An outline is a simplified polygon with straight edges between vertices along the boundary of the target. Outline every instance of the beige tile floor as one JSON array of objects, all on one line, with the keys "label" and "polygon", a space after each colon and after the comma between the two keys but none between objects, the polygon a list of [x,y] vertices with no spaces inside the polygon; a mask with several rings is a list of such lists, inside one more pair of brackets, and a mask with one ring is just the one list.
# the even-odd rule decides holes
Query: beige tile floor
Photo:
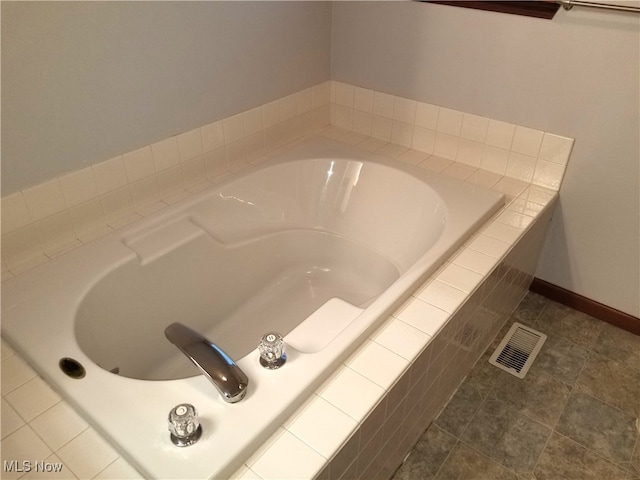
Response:
[{"label": "beige tile floor", "polygon": [[[640,435],[636,425],[640,410],[640,337],[532,293],[528,293],[505,327],[474,367],[445,408],[426,432],[394,476],[392,480],[491,480],[495,479],[530,480],[640,480]],[[525,379],[519,379],[489,364],[488,359],[514,320],[548,334],[548,338]]]}]

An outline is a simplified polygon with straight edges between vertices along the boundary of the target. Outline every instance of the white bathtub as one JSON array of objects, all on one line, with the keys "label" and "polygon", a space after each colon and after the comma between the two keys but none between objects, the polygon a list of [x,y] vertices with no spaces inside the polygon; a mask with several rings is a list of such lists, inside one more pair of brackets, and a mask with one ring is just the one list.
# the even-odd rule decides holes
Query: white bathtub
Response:
[{"label": "white bathtub", "polygon": [[[224,478],[234,471],[402,301],[503,204],[503,195],[411,166],[403,166],[325,139],[317,139],[289,149],[276,158],[229,181],[3,283],[2,288],[2,335],[147,478]],[[223,348],[249,377],[248,394],[240,403],[226,404],[215,389],[164,336],[164,328],[175,320],[186,324]],[[178,449],[170,441],[166,423],[169,409],[182,402],[193,403],[199,411],[204,432],[198,444]],[[269,330],[284,334],[289,361],[279,370],[264,370],[258,362],[257,341]],[[62,357],[70,357],[83,364],[87,374],[81,379],[68,378],[57,365]]]}]

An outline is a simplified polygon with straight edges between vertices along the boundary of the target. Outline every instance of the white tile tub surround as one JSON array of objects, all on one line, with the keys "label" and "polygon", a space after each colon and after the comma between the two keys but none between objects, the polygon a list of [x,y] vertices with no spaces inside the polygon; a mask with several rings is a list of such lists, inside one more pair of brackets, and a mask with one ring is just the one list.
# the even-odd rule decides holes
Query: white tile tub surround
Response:
[{"label": "white tile tub surround", "polygon": [[284,145],[325,128],[329,123],[330,82],[325,82],[261,106],[151,144],[10,195],[2,199],[2,277],[14,275],[46,261],[50,258],[110,232],[222,180],[232,174],[259,162]]},{"label": "white tile tub surround", "polygon": [[[538,130],[475,115],[334,81],[331,84],[331,124],[342,129],[355,132],[382,142],[381,149],[388,143],[394,144],[398,157],[408,149],[470,167],[472,172],[478,169],[524,182],[558,190],[573,144],[573,139]],[[419,154],[414,152],[411,158],[417,161]]]},{"label": "white tile tub surround", "polygon": [[[322,135],[400,160],[504,192],[509,202],[390,317],[234,475],[235,479],[371,477],[372,471],[389,477],[443,405],[525,292],[531,279],[573,142],[566,138],[336,82],[329,82],[277,101],[123,155],[2,199],[3,233],[3,277],[16,274],[59,253],[114,229],[217,181],[248,165],[265,153],[318,129],[330,108],[333,126],[322,131]],[[62,478],[142,478],[137,472],[80,417],[3,341],[2,346],[2,460],[41,460],[64,465]],[[4,471],[3,478],[19,478],[26,473]],[[41,240],[44,234],[56,234],[52,245]],[[307,113],[305,128],[297,125]]]}]

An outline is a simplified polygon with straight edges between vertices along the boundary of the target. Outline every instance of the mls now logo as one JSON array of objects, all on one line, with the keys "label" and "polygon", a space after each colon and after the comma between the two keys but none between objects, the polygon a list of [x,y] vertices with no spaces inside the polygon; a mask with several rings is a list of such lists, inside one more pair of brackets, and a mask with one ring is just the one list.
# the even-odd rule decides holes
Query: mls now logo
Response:
[{"label": "mls now logo", "polygon": [[5,460],[3,463],[3,470],[7,473],[12,473],[14,472],[19,473],[34,472],[53,473],[62,471],[63,467],[63,463],[58,463],[39,461],[34,462],[27,460],[22,461],[14,460],[9,461]]}]

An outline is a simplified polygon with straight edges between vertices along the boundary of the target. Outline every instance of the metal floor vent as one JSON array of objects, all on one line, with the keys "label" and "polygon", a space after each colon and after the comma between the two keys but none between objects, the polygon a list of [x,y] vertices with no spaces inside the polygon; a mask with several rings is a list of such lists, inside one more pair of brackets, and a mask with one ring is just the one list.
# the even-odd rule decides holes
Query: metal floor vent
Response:
[{"label": "metal floor vent", "polygon": [[512,326],[502,341],[489,360],[490,363],[503,370],[519,378],[524,378],[527,372],[532,364],[547,338],[546,335],[516,322]]}]

